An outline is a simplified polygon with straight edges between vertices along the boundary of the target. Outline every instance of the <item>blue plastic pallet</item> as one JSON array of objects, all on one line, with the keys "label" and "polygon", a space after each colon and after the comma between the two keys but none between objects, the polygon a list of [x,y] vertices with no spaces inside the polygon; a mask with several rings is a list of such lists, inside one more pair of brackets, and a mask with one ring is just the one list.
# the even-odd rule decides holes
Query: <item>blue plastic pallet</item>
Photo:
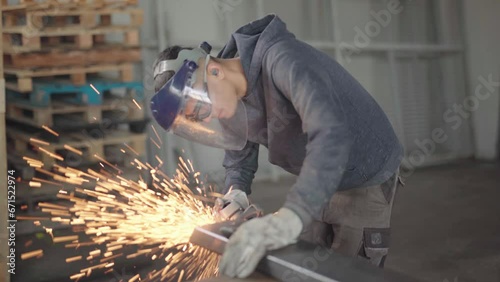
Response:
[{"label": "blue plastic pallet", "polygon": [[[140,82],[115,82],[107,80],[90,80],[84,85],[75,85],[68,81],[46,82],[34,82],[33,86],[33,90],[30,94],[29,101],[31,105],[36,106],[45,107],[49,105],[52,95],[57,95],[76,94],[75,97],[67,100],[68,102],[78,104],[98,105],[102,104],[103,97],[103,92],[114,89],[123,88],[130,90],[135,90],[135,99],[141,102],[144,98],[143,84]],[[90,85],[91,83],[100,94],[98,94]]]}]

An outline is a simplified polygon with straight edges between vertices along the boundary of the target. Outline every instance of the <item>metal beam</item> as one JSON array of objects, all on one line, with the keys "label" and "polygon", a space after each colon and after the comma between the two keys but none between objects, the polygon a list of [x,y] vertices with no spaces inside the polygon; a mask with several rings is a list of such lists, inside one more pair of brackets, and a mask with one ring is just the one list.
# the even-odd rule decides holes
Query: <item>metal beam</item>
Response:
[{"label": "metal beam", "polygon": [[[361,259],[349,258],[336,253],[329,249],[311,244],[306,242],[301,241],[296,244],[291,245],[282,249],[269,252],[267,254],[258,265],[257,270],[278,280],[283,281],[343,282],[417,282],[418,280],[406,276],[393,271],[381,269]],[[224,234],[229,234],[236,230],[237,226],[236,222],[223,222],[196,228],[191,237],[190,242],[220,254],[222,254],[228,239]]]}]

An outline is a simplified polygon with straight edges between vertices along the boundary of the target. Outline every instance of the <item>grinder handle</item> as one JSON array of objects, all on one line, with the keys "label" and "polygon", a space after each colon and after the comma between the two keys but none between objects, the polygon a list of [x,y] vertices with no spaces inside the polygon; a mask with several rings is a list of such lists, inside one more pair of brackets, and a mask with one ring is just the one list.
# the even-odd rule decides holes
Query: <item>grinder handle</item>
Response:
[{"label": "grinder handle", "polygon": [[228,226],[224,226],[220,228],[220,231],[222,235],[228,238],[236,231],[237,227],[246,221],[250,220],[254,218],[263,216],[263,210],[258,207],[257,205],[253,204],[252,204],[243,211],[232,224]]},{"label": "grinder handle", "polygon": [[261,217],[263,215],[263,211],[255,204],[252,204],[248,207],[238,216],[237,221],[240,220],[242,224],[243,222],[257,217]]}]

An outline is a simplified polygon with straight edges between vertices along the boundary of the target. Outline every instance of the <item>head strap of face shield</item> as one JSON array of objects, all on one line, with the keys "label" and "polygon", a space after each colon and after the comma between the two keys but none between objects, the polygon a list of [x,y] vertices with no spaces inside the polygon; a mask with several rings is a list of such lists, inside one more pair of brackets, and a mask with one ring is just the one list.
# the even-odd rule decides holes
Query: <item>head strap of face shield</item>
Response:
[{"label": "head strap of face shield", "polygon": [[164,73],[168,71],[172,71],[176,72],[181,68],[185,60],[197,62],[199,58],[206,56],[210,57],[208,56],[212,48],[207,42],[202,42],[199,47],[191,50],[185,49],[179,52],[177,59],[167,60],[160,61],[154,70],[153,74],[155,79],[159,75]]},{"label": "head strap of face shield", "polygon": [[207,53],[205,60],[204,73],[204,77],[203,81],[204,83],[205,91],[207,91],[207,67],[210,59],[210,55],[208,54]]}]

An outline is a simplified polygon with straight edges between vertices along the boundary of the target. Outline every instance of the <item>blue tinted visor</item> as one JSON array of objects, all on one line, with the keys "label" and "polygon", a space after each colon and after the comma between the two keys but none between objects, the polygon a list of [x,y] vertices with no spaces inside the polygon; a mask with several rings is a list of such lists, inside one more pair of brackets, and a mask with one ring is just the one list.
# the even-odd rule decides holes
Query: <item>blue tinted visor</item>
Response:
[{"label": "blue tinted visor", "polygon": [[188,83],[193,80],[194,73],[198,67],[196,63],[192,61],[185,61],[181,68],[174,75],[152,98],[150,104],[151,111],[155,119],[161,127],[168,131],[170,129],[178,115],[182,112],[184,105],[184,90]]},{"label": "blue tinted visor", "polygon": [[196,62],[186,60],[181,67],[175,74],[153,97],[150,105],[153,116],[162,128],[186,139],[213,147],[234,150],[240,150],[245,146],[247,139],[248,125],[245,106],[241,100],[235,100],[233,108],[224,110],[227,114],[223,117],[214,115],[212,108],[217,106],[212,104],[208,91],[206,80],[206,66],[210,56],[205,57],[205,68],[200,68]]}]

